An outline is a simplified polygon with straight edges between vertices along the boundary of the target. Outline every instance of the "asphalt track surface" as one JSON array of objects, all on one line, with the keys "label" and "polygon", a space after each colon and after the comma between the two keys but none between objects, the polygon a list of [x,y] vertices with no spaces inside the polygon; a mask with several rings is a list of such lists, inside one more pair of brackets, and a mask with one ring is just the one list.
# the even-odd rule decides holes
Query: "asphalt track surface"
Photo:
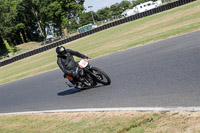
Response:
[{"label": "asphalt track surface", "polygon": [[59,69],[6,84],[0,86],[0,113],[22,112],[27,111],[55,110],[62,109],[72,109],[95,108],[107,108],[130,107],[192,107],[200,107],[200,31],[195,32],[149,44],[95,59],[90,61],[91,65],[101,68],[109,75],[112,81],[111,85],[107,86],[99,86],[95,88],[82,91],[73,88],[69,88],[65,83],[65,81],[62,76],[63,74]]}]

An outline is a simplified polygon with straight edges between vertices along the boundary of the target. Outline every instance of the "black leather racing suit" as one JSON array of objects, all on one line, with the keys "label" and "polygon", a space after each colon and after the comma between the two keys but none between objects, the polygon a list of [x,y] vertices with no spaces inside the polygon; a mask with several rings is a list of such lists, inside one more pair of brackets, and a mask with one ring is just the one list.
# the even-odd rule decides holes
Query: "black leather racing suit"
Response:
[{"label": "black leather racing suit", "polygon": [[65,75],[72,76],[73,78],[73,73],[76,69],[78,65],[78,63],[74,61],[73,55],[81,58],[88,58],[88,57],[76,51],[74,51],[70,49],[66,49],[65,53],[66,54],[62,56],[60,55],[57,56],[57,63],[60,68],[64,73]]}]

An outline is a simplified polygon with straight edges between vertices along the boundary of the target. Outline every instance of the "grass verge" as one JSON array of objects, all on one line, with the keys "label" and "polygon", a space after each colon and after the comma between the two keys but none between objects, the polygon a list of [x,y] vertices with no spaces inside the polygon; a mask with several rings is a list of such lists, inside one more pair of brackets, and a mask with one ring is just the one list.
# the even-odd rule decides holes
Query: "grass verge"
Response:
[{"label": "grass verge", "polygon": [[115,111],[113,112],[92,112],[70,113],[64,113],[42,114],[32,114],[12,115],[0,116],[0,132],[7,133],[13,132],[18,133],[41,133],[39,132],[46,133],[50,133],[54,132],[59,133],[138,133],[171,132],[182,132],[180,133],[189,132],[200,132],[200,112],[183,112],[185,111],[178,112],[174,111],[165,113],[155,112],[147,112],[125,111]]},{"label": "grass verge", "polygon": [[[97,33],[91,35],[64,45],[65,47],[82,52],[92,58],[102,56],[116,52],[130,48],[131,48],[137,45],[141,45],[149,43],[168,38],[174,36],[179,35],[190,32],[200,30],[200,0],[191,3],[180,7],[157,14],[152,15],[141,19],[120,25]],[[47,51],[30,57],[13,63],[3,67],[0,67],[0,84],[4,84],[15,80],[20,79],[51,70],[55,69],[58,67],[56,63],[56,57],[55,48]]]}]

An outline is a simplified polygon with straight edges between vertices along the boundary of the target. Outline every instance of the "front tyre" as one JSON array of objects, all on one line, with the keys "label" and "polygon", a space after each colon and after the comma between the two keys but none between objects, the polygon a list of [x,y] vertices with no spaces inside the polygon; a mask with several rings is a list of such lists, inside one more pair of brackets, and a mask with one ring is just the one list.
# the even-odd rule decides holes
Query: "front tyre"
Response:
[{"label": "front tyre", "polygon": [[93,73],[96,77],[96,81],[104,85],[110,85],[111,84],[111,80],[109,76],[102,70],[96,67],[92,67],[92,71]]}]

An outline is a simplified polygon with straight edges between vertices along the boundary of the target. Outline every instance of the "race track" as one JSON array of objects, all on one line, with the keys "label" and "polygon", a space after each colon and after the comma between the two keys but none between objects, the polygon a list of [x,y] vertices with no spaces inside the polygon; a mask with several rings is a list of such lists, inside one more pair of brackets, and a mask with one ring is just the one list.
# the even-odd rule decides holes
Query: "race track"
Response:
[{"label": "race track", "polygon": [[21,80],[6,84],[0,86],[0,113],[49,110],[66,109],[97,108],[137,107],[183,107],[200,106],[200,31],[180,36],[138,47],[99,58],[91,60],[91,64],[104,70],[110,77],[112,81],[111,85],[107,86],[100,86],[89,90],[79,91],[76,89],[67,87],[59,69]]}]

